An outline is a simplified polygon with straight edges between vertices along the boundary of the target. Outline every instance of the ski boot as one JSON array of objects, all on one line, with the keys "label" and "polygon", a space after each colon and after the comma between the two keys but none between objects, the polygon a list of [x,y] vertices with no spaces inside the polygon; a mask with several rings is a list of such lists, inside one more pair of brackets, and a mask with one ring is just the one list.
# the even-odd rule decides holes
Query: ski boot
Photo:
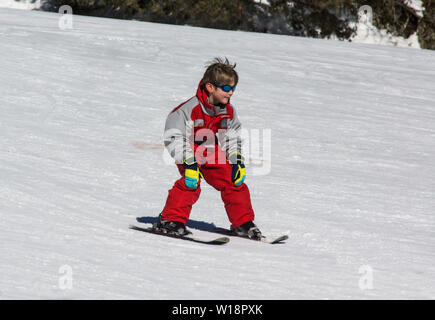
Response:
[{"label": "ski boot", "polygon": [[234,229],[232,225],[231,228],[230,228],[232,232],[238,235],[243,237],[247,237],[254,240],[259,240],[263,237],[261,232],[257,226],[252,222],[254,221],[249,221]]},{"label": "ski boot", "polygon": [[153,226],[154,229],[157,230],[166,234],[170,234],[182,236],[192,234],[192,232],[188,231],[185,226],[182,222],[165,220],[161,220],[161,215],[160,215],[158,220]]}]

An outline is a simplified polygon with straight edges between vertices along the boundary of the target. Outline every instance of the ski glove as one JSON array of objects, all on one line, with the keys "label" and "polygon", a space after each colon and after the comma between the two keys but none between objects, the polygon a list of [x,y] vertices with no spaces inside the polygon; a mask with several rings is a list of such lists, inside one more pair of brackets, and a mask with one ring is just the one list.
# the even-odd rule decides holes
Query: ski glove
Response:
[{"label": "ski glove", "polygon": [[243,156],[239,153],[235,152],[236,153],[232,153],[229,157],[229,161],[232,166],[232,180],[235,186],[239,186],[242,185],[246,177],[246,169],[244,164],[244,160]]},{"label": "ski glove", "polygon": [[187,159],[184,160],[183,164],[185,171],[184,175],[185,183],[186,187],[193,190],[197,189],[199,181],[200,178],[204,178],[202,172],[199,167],[194,156],[192,156]]}]

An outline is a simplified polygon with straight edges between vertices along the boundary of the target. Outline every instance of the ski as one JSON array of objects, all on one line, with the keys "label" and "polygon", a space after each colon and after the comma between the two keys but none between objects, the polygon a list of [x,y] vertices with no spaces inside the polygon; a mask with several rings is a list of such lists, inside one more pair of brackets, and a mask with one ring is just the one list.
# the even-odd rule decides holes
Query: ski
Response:
[{"label": "ski", "polygon": [[283,235],[272,239],[268,239],[270,238],[264,236],[259,240],[252,239],[247,236],[240,236],[228,229],[218,227],[211,231],[212,232],[228,236],[231,236],[238,237],[250,240],[257,241],[270,244],[275,244],[282,243],[289,238],[288,235]]},{"label": "ski", "polygon": [[157,230],[151,227],[146,228],[133,225],[130,225],[129,228],[134,230],[160,235],[183,240],[190,241],[198,243],[214,245],[222,245],[227,243],[231,240],[227,237],[221,237],[209,240],[203,239],[195,236],[191,234],[189,235],[177,235],[164,233]]}]

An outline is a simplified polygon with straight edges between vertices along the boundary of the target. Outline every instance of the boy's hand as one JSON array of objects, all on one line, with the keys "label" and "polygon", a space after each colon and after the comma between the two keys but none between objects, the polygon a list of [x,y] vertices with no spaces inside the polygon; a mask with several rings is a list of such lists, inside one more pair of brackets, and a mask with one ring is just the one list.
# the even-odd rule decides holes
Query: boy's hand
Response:
[{"label": "boy's hand", "polygon": [[232,153],[229,157],[229,161],[232,166],[232,180],[235,186],[239,186],[242,185],[246,177],[246,169],[244,164],[244,160],[243,156],[239,153],[234,152],[236,153]]},{"label": "boy's hand", "polygon": [[193,190],[197,189],[200,177],[203,178],[203,175],[196,161],[195,157],[192,156],[184,160],[183,165],[185,169],[184,178],[186,187],[187,187]]}]

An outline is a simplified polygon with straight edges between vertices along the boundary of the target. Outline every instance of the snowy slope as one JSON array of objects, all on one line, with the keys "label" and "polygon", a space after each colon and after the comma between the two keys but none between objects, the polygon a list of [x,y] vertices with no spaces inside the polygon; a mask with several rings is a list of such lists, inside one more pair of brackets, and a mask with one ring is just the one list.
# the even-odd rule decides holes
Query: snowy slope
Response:
[{"label": "snowy slope", "polygon": [[[0,9],[0,243],[0,299],[346,299],[435,298],[435,223],[434,218],[435,160],[435,52],[281,36],[74,16],[72,31],[59,29],[59,14]],[[287,244],[272,246],[236,238],[223,247],[213,247],[140,233],[126,228],[130,223],[151,222],[157,216],[178,173],[161,148],[164,120],[171,109],[194,94],[206,62],[216,56],[226,56],[236,61],[241,80],[232,101],[238,109],[244,127],[250,135],[271,133],[271,156],[250,154],[252,159],[262,161],[249,164],[247,182],[250,188],[257,222],[264,233],[272,235],[287,233],[290,238]],[[204,183],[201,198],[192,211],[190,227],[196,233],[207,236],[211,224],[227,228],[228,223],[219,194]]]}]

